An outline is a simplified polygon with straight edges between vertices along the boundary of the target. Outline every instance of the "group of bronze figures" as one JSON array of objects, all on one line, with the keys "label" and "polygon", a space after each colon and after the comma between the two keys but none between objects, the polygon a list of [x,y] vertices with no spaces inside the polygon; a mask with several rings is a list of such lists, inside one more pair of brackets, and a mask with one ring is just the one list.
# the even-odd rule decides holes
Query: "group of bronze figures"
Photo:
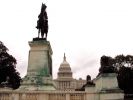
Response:
[{"label": "group of bronze figures", "polygon": [[44,33],[45,35],[45,39],[47,39],[48,27],[48,18],[46,10],[47,6],[46,5],[42,3],[41,11],[38,17],[37,26],[36,27],[38,30],[38,39],[40,35],[41,32],[41,38],[44,38]]}]

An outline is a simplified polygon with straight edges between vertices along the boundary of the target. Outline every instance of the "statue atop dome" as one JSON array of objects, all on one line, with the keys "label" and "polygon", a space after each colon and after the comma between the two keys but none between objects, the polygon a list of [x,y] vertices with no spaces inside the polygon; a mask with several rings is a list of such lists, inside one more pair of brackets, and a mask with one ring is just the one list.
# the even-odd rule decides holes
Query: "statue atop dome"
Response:
[{"label": "statue atop dome", "polygon": [[66,61],[66,57],[64,52],[64,55],[63,60]]}]

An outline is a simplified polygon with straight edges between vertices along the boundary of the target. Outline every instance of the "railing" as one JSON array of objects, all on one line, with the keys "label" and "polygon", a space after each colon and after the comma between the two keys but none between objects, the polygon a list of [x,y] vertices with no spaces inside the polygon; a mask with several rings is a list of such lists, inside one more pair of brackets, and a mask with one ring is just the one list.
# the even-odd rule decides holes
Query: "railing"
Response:
[{"label": "railing", "polygon": [[4,94],[0,94],[0,100],[10,100],[10,94],[6,93],[2,93]]},{"label": "railing", "polygon": [[[7,90],[0,90],[0,100],[123,100],[124,95],[123,94],[123,93],[108,92],[106,93],[107,92],[95,93],[96,92],[91,93],[83,91],[82,92],[80,91],[23,91]],[[129,98],[128,100],[130,100]]]},{"label": "railing", "polygon": [[70,100],[85,100],[85,95],[83,94],[78,93],[76,94],[70,94]]},{"label": "railing", "polygon": [[55,94],[49,94],[49,100],[66,100],[66,94],[62,93],[57,93],[59,94],[53,93]]},{"label": "railing", "polygon": [[86,100],[86,93],[84,92],[68,91],[0,91],[0,100]]},{"label": "railing", "polygon": [[[21,96],[20,100],[23,100],[25,97],[25,100],[37,100],[38,96],[37,94],[27,93],[29,94],[26,94],[24,98]],[[19,94],[19,98],[20,96],[22,94]]]}]

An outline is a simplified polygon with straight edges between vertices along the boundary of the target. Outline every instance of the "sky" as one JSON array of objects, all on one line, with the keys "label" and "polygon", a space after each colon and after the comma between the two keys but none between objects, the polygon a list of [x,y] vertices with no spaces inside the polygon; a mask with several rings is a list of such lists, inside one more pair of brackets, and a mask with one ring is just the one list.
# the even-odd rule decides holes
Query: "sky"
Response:
[{"label": "sky", "polygon": [[52,59],[53,57],[53,78],[57,77],[58,68],[63,60],[63,55],[65,51],[67,59],[69,63],[73,72],[73,77],[77,79],[81,77],[81,78],[85,79],[87,75],[91,75],[94,79],[98,73],[98,70],[100,66],[100,57],[103,55],[111,56],[113,57],[119,54],[127,55],[128,54],[133,55],[133,45],[132,47],[133,39],[133,0],[0,0],[0,40],[6,45],[9,50],[9,53],[14,56],[17,60],[17,69],[20,73],[22,77],[26,75],[28,63],[28,59],[29,47],[28,42],[32,40],[34,37],[37,37],[38,31],[35,27],[36,27],[38,18],[40,11],[42,2],[47,5],[48,23],[49,24],[48,39],[46,40],[50,41],[53,52]]}]

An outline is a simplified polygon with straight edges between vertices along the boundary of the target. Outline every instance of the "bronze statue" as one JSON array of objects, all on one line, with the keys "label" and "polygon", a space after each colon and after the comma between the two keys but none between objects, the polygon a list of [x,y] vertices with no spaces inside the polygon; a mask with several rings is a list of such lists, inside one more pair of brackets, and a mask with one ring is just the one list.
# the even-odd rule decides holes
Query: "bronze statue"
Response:
[{"label": "bronze statue", "polygon": [[115,67],[113,65],[114,59],[112,57],[106,56],[102,56],[100,61],[101,65],[100,70],[99,68],[99,72],[100,74],[105,73],[115,73]]},{"label": "bronze statue", "polygon": [[45,37],[47,40],[48,26],[48,19],[46,9],[47,6],[46,5],[42,3],[41,11],[38,17],[37,26],[36,27],[38,30],[38,39],[41,31],[41,37],[44,38],[44,34],[45,32]]}]

